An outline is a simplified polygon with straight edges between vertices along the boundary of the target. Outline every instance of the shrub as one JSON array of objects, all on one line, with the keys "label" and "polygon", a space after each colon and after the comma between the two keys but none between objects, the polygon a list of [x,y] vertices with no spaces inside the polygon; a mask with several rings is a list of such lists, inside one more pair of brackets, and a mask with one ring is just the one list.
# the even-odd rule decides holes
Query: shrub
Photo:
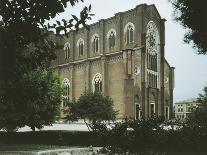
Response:
[{"label": "shrub", "polygon": [[60,145],[79,146],[91,146],[89,145],[98,146],[99,144],[99,139],[95,137],[96,135],[90,132],[81,132],[73,131],[75,132],[69,131],[37,131],[35,132],[14,132],[10,133],[4,132],[0,132],[0,143],[5,144],[36,144],[55,145]]}]

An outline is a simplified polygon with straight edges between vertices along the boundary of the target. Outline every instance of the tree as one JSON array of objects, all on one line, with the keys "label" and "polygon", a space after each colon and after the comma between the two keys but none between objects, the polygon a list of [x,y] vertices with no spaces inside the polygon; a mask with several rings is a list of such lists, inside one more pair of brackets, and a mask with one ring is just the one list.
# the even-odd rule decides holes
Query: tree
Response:
[{"label": "tree", "polygon": [[179,21],[181,25],[188,30],[186,34],[185,33],[184,41],[187,43],[193,43],[193,47],[198,49],[198,53],[201,54],[207,54],[207,12],[206,10],[207,4],[205,1],[201,0],[170,0],[174,8],[174,13],[175,19],[178,23]]},{"label": "tree", "polygon": [[207,131],[207,103],[207,87],[204,87],[203,92],[204,92],[203,94],[199,94],[198,101],[201,105],[198,107],[197,108],[190,116],[187,120],[186,124],[191,128],[196,129],[200,129],[205,131],[206,133]]},{"label": "tree", "polygon": [[[62,22],[59,21],[51,26],[48,23],[46,26],[45,22],[55,17],[59,13],[63,12],[69,3],[73,6],[80,1],[78,0],[41,0],[43,1],[35,0],[28,1],[26,0],[14,0],[10,1],[6,0],[2,0],[0,3],[0,15],[2,18],[2,22],[0,30],[0,39],[1,43],[0,50],[1,51],[0,56],[1,64],[0,68],[1,78],[8,79],[8,77],[16,76],[24,74],[26,71],[35,69],[39,67],[45,67],[45,65],[49,66],[51,61],[55,59],[56,57],[54,50],[54,46],[50,46],[55,43],[48,38],[49,34],[47,29],[55,28],[57,32],[63,31],[68,32],[66,31],[74,26],[77,28],[82,24],[82,25],[86,26],[85,22],[87,19],[91,19],[91,13],[90,15],[91,6],[84,8],[80,13],[80,19],[74,15],[72,15],[73,19],[67,20],[63,19]],[[30,50],[31,45],[33,46],[33,50]]]},{"label": "tree", "polygon": [[22,127],[26,125],[30,127],[34,132],[35,127],[39,129],[43,127],[43,125],[51,125],[56,119],[59,114],[59,110],[61,98],[62,90],[58,75],[49,70],[50,71],[39,69],[24,75],[22,79],[18,81],[18,85],[16,85],[11,89],[12,85],[9,89],[9,91],[5,91],[0,103],[0,128],[4,128],[8,131],[11,131],[19,127]]},{"label": "tree", "polygon": [[73,6],[80,1],[78,0],[29,0],[14,0],[10,1],[6,0],[0,0],[0,17],[2,17],[2,21],[0,23],[0,111],[2,112],[0,115],[1,128],[5,128],[10,130],[27,125],[34,129],[35,127],[40,128],[44,125],[51,124],[58,111],[58,105],[60,105],[60,84],[57,76],[54,76],[50,68],[52,59],[53,61],[56,57],[55,52],[56,44],[52,37],[51,33],[48,30],[55,27],[57,33],[63,31],[66,33],[68,29],[73,27],[77,28],[81,25],[86,26],[86,20],[90,18],[90,14],[91,6],[85,8],[80,13],[80,19],[74,15],[71,16],[74,19],[58,21],[54,25],[45,24],[45,22],[55,17],[59,13],[63,12],[68,4]]},{"label": "tree", "polygon": [[97,122],[104,121],[102,120],[107,121],[113,120],[116,118],[117,110],[116,112],[113,108],[113,101],[110,97],[106,96],[104,96],[100,93],[93,93],[89,92],[80,96],[80,98],[76,101],[77,100],[72,100],[74,101],[68,103],[68,110],[65,111],[66,115],[65,119],[68,121],[76,121],[79,119],[83,119],[87,126],[90,127],[91,127],[88,123],[87,125],[87,120],[88,120],[93,124]]}]

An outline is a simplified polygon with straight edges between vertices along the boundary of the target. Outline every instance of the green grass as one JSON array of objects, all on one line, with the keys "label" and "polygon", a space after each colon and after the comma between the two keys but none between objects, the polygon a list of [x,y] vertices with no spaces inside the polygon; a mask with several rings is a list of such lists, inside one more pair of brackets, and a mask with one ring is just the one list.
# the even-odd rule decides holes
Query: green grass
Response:
[{"label": "green grass", "polygon": [[64,146],[48,145],[0,145],[0,151],[37,151],[41,150],[41,151],[45,150],[58,149],[65,149],[72,148],[68,146]]}]

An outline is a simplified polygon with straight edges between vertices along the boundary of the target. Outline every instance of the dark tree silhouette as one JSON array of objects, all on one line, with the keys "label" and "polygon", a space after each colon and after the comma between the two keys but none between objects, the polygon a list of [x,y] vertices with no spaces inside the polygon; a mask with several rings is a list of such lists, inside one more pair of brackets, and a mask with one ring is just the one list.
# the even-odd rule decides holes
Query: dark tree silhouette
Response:
[{"label": "dark tree silhouette", "polygon": [[1,128],[11,131],[19,127],[26,125],[30,126],[34,131],[35,127],[40,128],[53,122],[58,112],[61,99],[61,92],[62,92],[59,80],[57,76],[50,70],[51,63],[56,57],[55,51],[56,43],[52,38],[51,32],[47,31],[54,27],[57,33],[63,31],[67,34],[68,29],[72,28],[73,26],[77,29],[81,25],[86,26],[86,20],[91,18],[90,9],[91,11],[91,6],[84,8],[80,13],[80,18],[79,18],[72,14],[72,19],[68,20],[64,19],[61,21],[56,21],[56,24],[50,25],[45,23],[56,16],[59,13],[63,12],[68,5],[73,6],[81,1],[77,0],[1,0],[0,4],[0,71],[0,120]]},{"label": "dark tree silhouette", "polygon": [[[96,122],[105,121],[115,120],[117,112],[113,108],[113,101],[110,97],[106,96],[104,96],[100,93],[89,93],[91,92],[81,95],[80,97],[77,101],[73,100],[73,101],[68,103],[68,108],[65,112],[66,116],[65,119],[68,121],[76,121],[79,119],[83,119],[88,127],[92,127]],[[89,121],[89,123],[86,122]]]},{"label": "dark tree silhouette", "polygon": [[207,6],[207,2],[202,0],[170,0],[174,8],[174,16],[176,21],[180,23],[183,27],[187,29],[187,33],[185,34],[184,41],[187,43],[192,43],[194,48],[195,48],[198,50],[198,54],[206,54],[207,52],[207,12],[206,8]]}]

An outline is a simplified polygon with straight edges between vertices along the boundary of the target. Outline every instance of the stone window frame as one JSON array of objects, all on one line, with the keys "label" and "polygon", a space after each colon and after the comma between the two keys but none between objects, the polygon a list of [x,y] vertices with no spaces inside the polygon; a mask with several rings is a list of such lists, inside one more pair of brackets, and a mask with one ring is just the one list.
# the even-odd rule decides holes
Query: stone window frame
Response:
[{"label": "stone window frame", "polygon": [[[103,81],[102,76],[100,73],[96,73],[93,77],[92,82],[93,91],[94,93],[97,92],[101,93],[102,91],[103,86],[102,83],[103,85],[102,79]],[[98,88],[98,92],[97,90]]]},{"label": "stone window frame", "polygon": [[[159,53],[160,47],[159,49],[160,43],[160,39],[159,32],[156,25],[153,21],[149,21],[147,25],[146,40],[146,44],[147,60],[147,65],[148,69],[155,71],[159,70],[158,69],[158,59]],[[153,44],[152,42],[153,40]]]},{"label": "stone window frame", "polygon": [[70,44],[71,43],[67,42],[64,44],[65,58],[66,60],[70,58]]},{"label": "stone window frame", "polygon": [[108,45],[109,48],[114,48],[116,44],[116,37],[117,33],[116,35],[116,30],[112,28],[108,31],[107,35]]},{"label": "stone window frame", "polygon": [[134,38],[135,34],[134,36],[135,32],[135,27],[133,23],[132,22],[128,22],[125,26],[124,31],[125,39],[125,43],[128,44],[134,43]]},{"label": "stone window frame", "polygon": [[[147,76],[148,86],[154,88],[158,88],[159,86],[159,82],[158,67],[158,63],[160,48],[160,37],[158,29],[154,21],[150,20],[147,25],[146,34],[146,42],[147,64]],[[153,36],[154,38],[155,44],[151,47],[150,41],[149,41],[152,37],[149,36]]]},{"label": "stone window frame", "polygon": [[78,41],[77,41],[78,55],[80,57],[84,55],[84,40],[81,38],[80,37]]},{"label": "stone window frame", "polygon": [[71,85],[70,84],[70,80],[68,78],[64,78],[64,80],[62,82],[64,90],[62,97],[62,107],[66,106],[66,102],[69,101],[70,89]]},{"label": "stone window frame", "polygon": [[97,33],[93,35],[91,39],[91,41],[92,49],[93,53],[98,53],[100,49],[100,42],[99,44],[100,40],[100,37]]}]

